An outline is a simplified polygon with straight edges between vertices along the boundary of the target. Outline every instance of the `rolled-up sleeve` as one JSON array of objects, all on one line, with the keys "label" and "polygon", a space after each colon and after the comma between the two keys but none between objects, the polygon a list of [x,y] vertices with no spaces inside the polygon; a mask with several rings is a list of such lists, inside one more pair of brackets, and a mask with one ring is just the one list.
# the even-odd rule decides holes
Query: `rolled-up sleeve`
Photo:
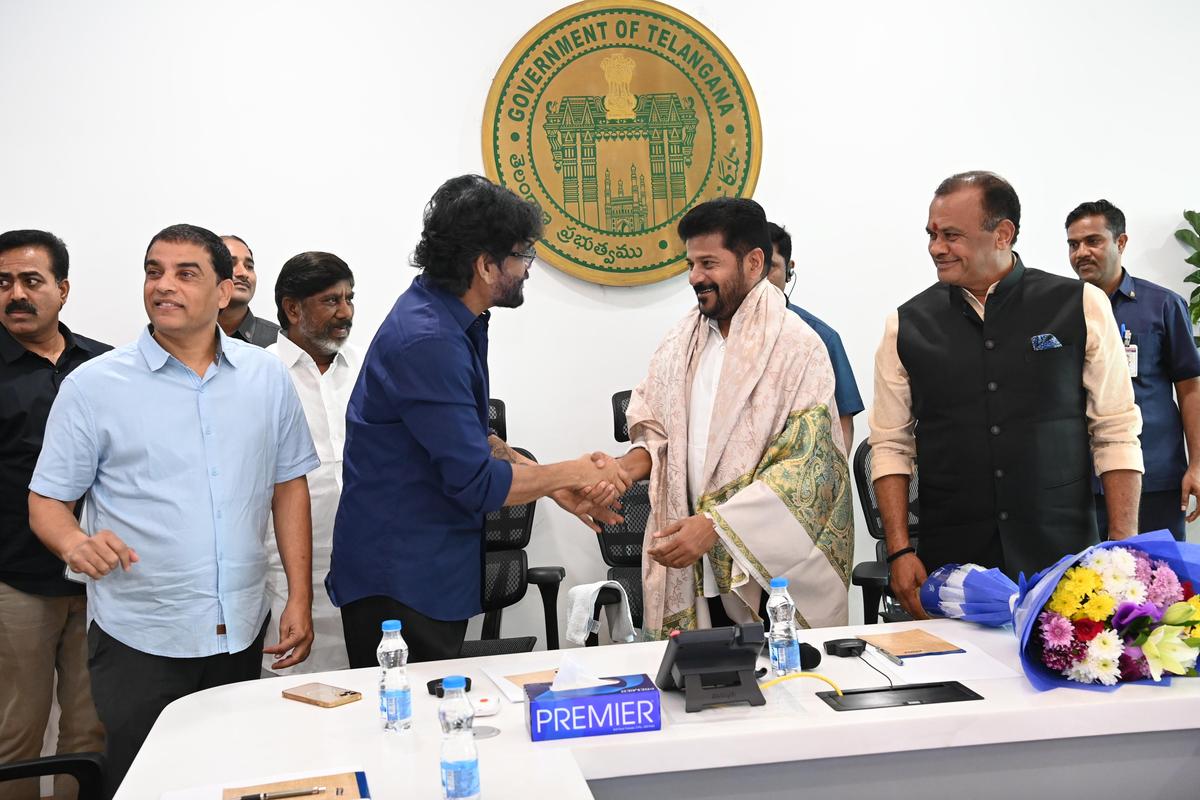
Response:
[{"label": "rolled-up sleeve", "polygon": [[884,334],[876,353],[874,377],[874,398],[868,417],[870,433],[872,480],[894,474],[912,475],[912,468],[916,457],[915,422],[912,413],[910,377],[900,360],[897,349],[898,327],[898,312],[892,312],[886,320]]},{"label": "rolled-up sleeve", "polygon": [[96,477],[99,460],[99,448],[92,412],[85,396],[74,379],[70,376],[63,382],[51,408],[47,421],[42,448],[29,486],[30,490],[40,495],[66,502],[76,501],[90,489]]},{"label": "rolled-up sleeve", "polygon": [[1086,329],[1086,343],[1082,379],[1087,395],[1087,416],[1093,459],[1097,476],[1112,470],[1129,470],[1145,472],[1139,436],[1142,425],[1141,414],[1136,404],[1127,360],[1109,300],[1099,288],[1085,283],[1083,290],[1083,312]]},{"label": "rolled-up sleeve", "polygon": [[492,457],[486,434],[479,421],[478,402],[471,384],[470,355],[465,345],[433,337],[416,341],[385,359],[387,374],[382,376],[403,423],[431,459],[446,495],[467,510],[488,513],[502,507],[512,485],[512,464]]}]

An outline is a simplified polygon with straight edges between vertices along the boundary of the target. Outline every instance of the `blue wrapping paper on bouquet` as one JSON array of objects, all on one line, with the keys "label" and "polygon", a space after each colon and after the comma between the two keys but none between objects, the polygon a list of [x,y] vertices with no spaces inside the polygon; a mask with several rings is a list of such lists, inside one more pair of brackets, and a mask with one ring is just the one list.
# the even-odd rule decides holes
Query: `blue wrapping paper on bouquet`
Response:
[{"label": "blue wrapping paper on bouquet", "polygon": [[[1117,547],[1143,554],[1157,577],[1158,565],[1166,565],[1180,584],[1200,587],[1200,545],[1177,542],[1168,531],[1154,531],[1119,541],[1106,541],[1077,554],[1069,555],[1027,580],[1022,573],[1018,585],[997,569],[984,569],[976,565],[944,565],[929,574],[920,591],[921,604],[930,616],[950,617],[996,627],[1012,624],[1019,643],[1021,664],[1030,683],[1040,691],[1062,686],[1109,691],[1124,682],[1169,684],[1169,677],[1160,671],[1160,679],[1135,679],[1138,671],[1126,672],[1127,658],[1136,653],[1140,664],[1148,663],[1142,646],[1133,646],[1156,626],[1176,632],[1180,643],[1187,641],[1200,644],[1200,640],[1191,638],[1200,610],[1183,624],[1189,634],[1167,625],[1182,618],[1184,603],[1156,606],[1146,597],[1143,603],[1124,602],[1108,615],[1109,625],[1134,615],[1133,622],[1120,628],[1128,634],[1141,633],[1135,638],[1126,638],[1119,648],[1121,669],[1119,681],[1108,672],[1105,683],[1083,682],[1080,674],[1072,678],[1044,663],[1045,635],[1037,636],[1038,620],[1070,569],[1105,557],[1090,554]],[[1182,652],[1182,646],[1172,643],[1161,646],[1161,655],[1168,659]],[[1086,632],[1101,643],[1122,639],[1115,632],[1103,632],[1100,638],[1095,630]],[[1160,641],[1142,642],[1146,647],[1153,647],[1159,665]],[[1081,641],[1066,646],[1087,647]],[[1192,600],[1193,608],[1200,609],[1200,601]],[[1068,621],[1065,636],[1071,638]]]}]

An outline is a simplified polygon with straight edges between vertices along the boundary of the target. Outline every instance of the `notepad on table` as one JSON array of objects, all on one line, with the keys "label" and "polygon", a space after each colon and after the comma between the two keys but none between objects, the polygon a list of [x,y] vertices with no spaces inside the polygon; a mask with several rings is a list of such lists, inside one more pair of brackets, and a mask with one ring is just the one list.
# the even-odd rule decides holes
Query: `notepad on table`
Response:
[{"label": "notepad on table", "polygon": [[965,652],[962,648],[920,628],[914,628],[898,632],[879,634],[859,634],[859,638],[900,658],[958,653]]},{"label": "notepad on table", "polygon": [[326,791],[314,797],[332,800],[367,800],[371,797],[364,771],[351,770],[331,772],[317,775],[296,773],[266,778],[254,783],[240,782],[231,788],[227,782],[217,785],[164,792],[159,800],[232,800],[237,800],[243,796],[266,792],[276,792],[324,787]]}]

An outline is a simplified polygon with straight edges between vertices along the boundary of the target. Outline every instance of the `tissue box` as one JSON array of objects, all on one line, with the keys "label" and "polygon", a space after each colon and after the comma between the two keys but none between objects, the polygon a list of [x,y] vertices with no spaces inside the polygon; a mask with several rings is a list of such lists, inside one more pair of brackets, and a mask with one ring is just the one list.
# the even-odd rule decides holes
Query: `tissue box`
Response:
[{"label": "tissue box", "polygon": [[645,731],[661,729],[660,692],[647,674],[602,678],[608,685],[553,692],[550,683],[526,684],[527,725],[532,741],[539,741]]}]

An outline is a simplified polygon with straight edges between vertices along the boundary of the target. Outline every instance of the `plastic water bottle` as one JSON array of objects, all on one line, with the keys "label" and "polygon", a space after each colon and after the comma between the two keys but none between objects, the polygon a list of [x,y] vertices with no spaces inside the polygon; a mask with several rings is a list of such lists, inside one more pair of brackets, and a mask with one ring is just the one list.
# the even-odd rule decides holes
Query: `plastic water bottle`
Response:
[{"label": "plastic water bottle", "polygon": [[782,577],[775,577],[770,582],[771,592],[766,605],[766,609],[770,622],[769,643],[772,668],[775,675],[781,676],[800,671],[800,655],[795,623],[795,605],[787,590],[788,580]]},{"label": "plastic water bottle", "polygon": [[441,776],[444,800],[474,800],[480,797],[480,782],[477,750],[473,734],[474,709],[465,694],[465,679],[461,676],[448,676],[442,681],[444,696],[439,707],[438,714],[443,736],[441,748]]},{"label": "plastic water bottle", "polygon": [[382,638],[377,651],[377,658],[381,669],[380,682],[380,715],[384,731],[400,732],[409,730],[412,726],[411,691],[406,668],[408,649],[401,634],[401,622],[397,620],[387,620],[382,623]]}]

